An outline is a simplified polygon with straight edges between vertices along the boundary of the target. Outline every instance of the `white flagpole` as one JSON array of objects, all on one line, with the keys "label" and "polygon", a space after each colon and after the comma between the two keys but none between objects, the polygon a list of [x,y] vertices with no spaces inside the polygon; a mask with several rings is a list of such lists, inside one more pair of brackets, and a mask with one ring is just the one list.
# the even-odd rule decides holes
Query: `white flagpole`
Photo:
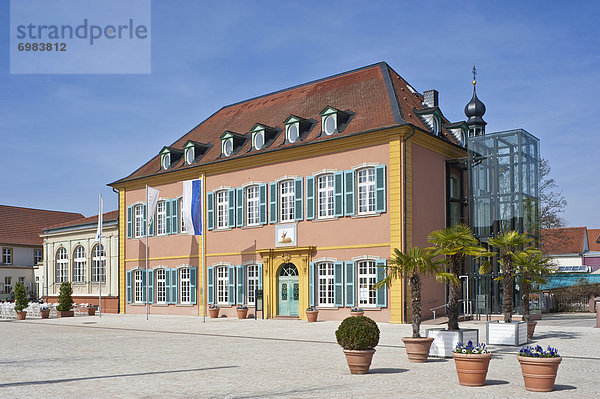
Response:
[{"label": "white flagpole", "polygon": [[205,212],[206,207],[205,204],[205,176],[203,172],[202,177],[202,188],[201,193],[202,197],[201,202],[201,210],[202,232],[201,241],[202,257],[203,283],[203,287],[202,291],[203,295],[203,324],[206,320],[207,306],[207,292],[206,294],[207,286],[207,274],[205,251],[205,232],[207,231],[206,227]]},{"label": "white flagpole", "polygon": [[148,235],[149,231],[148,226],[149,226],[148,203],[148,185],[146,185],[146,210],[147,208],[146,217],[146,225],[144,226],[146,239],[146,271],[145,269],[146,277],[146,318],[148,321],[149,309],[149,297],[148,299],[149,291],[148,289],[149,285],[149,281],[147,280],[148,276]]},{"label": "white flagpole", "polygon": [[[98,236],[99,242],[98,246],[99,254],[99,265],[98,263],[99,268],[98,272],[99,288],[99,318],[101,318],[102,310],[101,302],[102,296],[101,292],[102,278],[102,256],[103,250],[101,237],[102,235],[102,226],[103,222],[102,217],[103,207],[102,200],[102,196],[100,193],[99,200],[99,238]],[[105,265],[105,271],[106,269],[106,263]]]}]

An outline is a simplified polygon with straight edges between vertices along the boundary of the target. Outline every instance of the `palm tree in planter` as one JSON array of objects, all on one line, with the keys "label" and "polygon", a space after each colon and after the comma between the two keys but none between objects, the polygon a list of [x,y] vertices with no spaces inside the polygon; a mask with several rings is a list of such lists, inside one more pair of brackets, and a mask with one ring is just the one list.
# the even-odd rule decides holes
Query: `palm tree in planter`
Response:
[{"label": "palm tree in planter", "polygon": [[374,290],[386,285],[391,285],[393,281],[402,278],[407,279],[410,285],[411,291],[412,317],[412,337],[404,337],[402,339],[406,347],[407,354],[410,362],[421,363],[427,360],[431,344],[434,338],[428,337],[421,337],[420,332],[420,327],[422,319],[422,297],[421,293],[422,281],[422,277],[429,275],[435,275],[438,280],[446,277],[441,265],[441,261],[435,259],[436,253],[428,249],[422,249],[415,246],[405,254],[396,249],[390,263],[387,267],[388,271],[386,278],[376,283],[373,287]]},{"label": "palm tree in planter", "polygon": [[532,284],[544,284],[546,281],[545,276],[553,272],[554,266],[550,258],[537,249],[530,248],[524,251],[521,251],[513,255],[513,262],[516,267],[516,274],[521,276],[523,311],[523,321],[528,323],[528,339],[532,339],[536,324],[536,322],[531,321],[529,297]]},{"label": "palm tree in planter", "polygon": [[26,290],[24,285],[22,282],[18,282],[15,286],[14,292],[15,296],[15,312],[16,310],[18,320],[25,320],[27,312],[25,310],[29,305]]},{"label": "palm tree in planter", "polygon": [[58,300],[59,305],[56,308],[58,312],[59,317],[74,317],[74,312],[72,309],[73,305],[72,292],[72,287],[70,282],[62,282],[60,288]]}]

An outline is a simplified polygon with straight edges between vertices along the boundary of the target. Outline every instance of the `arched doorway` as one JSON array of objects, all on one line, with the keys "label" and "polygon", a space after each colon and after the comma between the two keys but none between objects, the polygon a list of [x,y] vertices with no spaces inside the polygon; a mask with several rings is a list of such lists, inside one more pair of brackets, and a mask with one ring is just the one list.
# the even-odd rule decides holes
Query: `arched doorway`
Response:
[{"label": "arched doorway", "polygon": [[298,316],[299,312],[299,288],[298,271],[296,267],[293,263],[286,263],[281,266],[278,275],[278,315],[285,316]]}]

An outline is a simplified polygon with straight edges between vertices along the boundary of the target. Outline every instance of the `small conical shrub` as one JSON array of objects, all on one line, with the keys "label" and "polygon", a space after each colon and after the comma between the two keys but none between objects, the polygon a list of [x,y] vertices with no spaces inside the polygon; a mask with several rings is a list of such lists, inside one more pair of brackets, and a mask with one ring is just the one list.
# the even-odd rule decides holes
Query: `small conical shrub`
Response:
[{"label": "small conical shrub", "polygon": [[59,304],[56,309],[59,311],[71,311],[73,304],[71,282],[63,282],[60,287],[58,302]]},{"label": "small conical shrub", "polygon": [[15,296],[15,311],[20,312],[27,308],[29,304],[28,302],[26,290],[24,284],[20,282],[18,282],[15,286],[14,292]]}]

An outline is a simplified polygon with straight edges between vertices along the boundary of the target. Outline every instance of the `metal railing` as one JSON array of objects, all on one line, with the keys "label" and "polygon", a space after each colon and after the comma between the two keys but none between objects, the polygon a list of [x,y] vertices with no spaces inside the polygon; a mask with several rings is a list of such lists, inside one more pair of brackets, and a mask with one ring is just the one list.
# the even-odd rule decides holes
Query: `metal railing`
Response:
[{"label": "metal railing", "polygon": [[[457,302],[459,303],[463,303],[463,316],[472,316],[472,301],[470,300],[461,299]],[[441,305],[430,309],[433,313],[433,320],[437,319],[436,318],[436,310],[443,308],[447,308],[448,307],[448,303],[443,304],[445,305]],[[447,309],[446,312],[447,314]]]}]

